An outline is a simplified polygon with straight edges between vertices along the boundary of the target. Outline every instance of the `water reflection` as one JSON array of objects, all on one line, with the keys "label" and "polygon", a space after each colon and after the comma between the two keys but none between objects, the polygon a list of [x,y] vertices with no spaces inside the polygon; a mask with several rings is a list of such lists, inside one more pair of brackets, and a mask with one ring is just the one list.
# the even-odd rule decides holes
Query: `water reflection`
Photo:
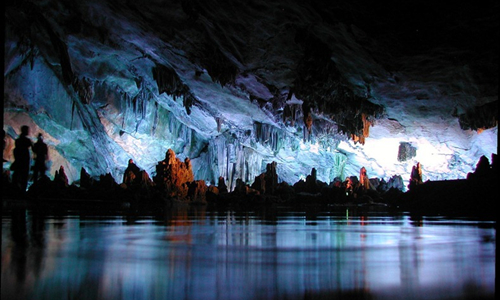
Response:
[{"label": "water reflection", "polygon": [[85,213],[45,214],[22,210],[12,211],[2,217],[2,299],[332,299],[391,299],[395,298],[416,299],[458,299],[475,296],[493,297],[495,272],[495,223],[491,221],[463,220],[341,210],[334,212],[293,212],[274,210],[254,212],[229,212],[207,211],[201,207],[187,209],[175,209],[148,215],[133,213],[101,216]]}]

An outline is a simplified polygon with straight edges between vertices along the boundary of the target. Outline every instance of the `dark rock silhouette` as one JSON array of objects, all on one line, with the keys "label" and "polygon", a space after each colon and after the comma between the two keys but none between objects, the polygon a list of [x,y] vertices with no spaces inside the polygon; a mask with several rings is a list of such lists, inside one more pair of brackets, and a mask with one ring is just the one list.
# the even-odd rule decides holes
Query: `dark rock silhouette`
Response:
[{"label": "dark rock silhouette", "polygon": [[81,168],[80,177],[80,187],[86,189],[88,189],[92,187],[94,181],[93,179],[83,167]]},{"label": "dark rock silhouette", "polygon": [[419,161],[414,167],[413,165],[410,177],[409,184],[408,188],[411,190],[412,189],[416,186],[421,184],[422,182],[422,171],[421,166]]},{"label": "dark rock silhouette", "polygon": [[209,185],[211,186],[208,186],[206,194],[206,201],[212,203],[216,203],[218,198],[220,194],[219,188],[213,185]]},{"label": "dark rock silhouette", "polygon": [[[232,194],[239,195],[261,195],[261,192],[255,188],[250,186],[245,183],[242,179],[238,178],[236,181],[236,183],[234,191]],[[265,186],[265,174],[263,173],[260,175],[256,177],[262,177],[263,179],[256,184],[252,184],[252,186],[263,188],[263,184]],[[264,189],[265,192],[265,187]]]},{"label": "dark rock silhouette", "polygon": [[266,175],[265,173],[261,173],[261,174],[255,177],[254,182],[251,186],[251,188],[259,192],[259,194],[265,194],[266,192]]},{"label": "dark rock silhouette", "polygon": [[266,194],[273,195],[276,191],[278,187],[278,176],[276,170],[277,162],[273,162],[266,165],[266,171],[255,177],[254,183],[251,186],[251,190],[248,192],[253,192],[252,190],[258,191],[262,195]]},{"label": "dark rock silhouette", "polygon": [[129,159],[128,165],[124,173],[123,177],[123,181],[120,187],[137,192],[141,191],[143,195],[151,195],[154,184],[148,173],[144,170],[142,170],[136,165],[132,159]]},{"label": "dark rock silhouette", "polygon": [[187,185],[189,186],[188,191],[188,197],[191,203],[196,204],[206,204],[207,202],[206,196],[208,189],[208,188],[204,180],[199,180],[191,182]]},{"label": "dark rock silhouette", "polygon": [[64,187],[68,187],[69,184],[67,176],[65,173],[65,170],[63,166],[60,166],[59,170],[55,172],[54,181],[59,186]]},{"label": "dark rock silhouette", "polygon": [[376,190],[382,193],[386,192],[392,189],[403,191],[404,189],[404,185],[403,178],[399,175],[395,175],[390,178],[388,182],[387,183],[384,179],[380,180],[380,182]]},{"label": "dark rock silhouette", "polygon": [[450,214],[464,212],[468,214],[476,214],[484,216],[496,215],[496,210],[493,209],[498,201],[498,174],[492,171],[492,167],[487,158],[483,156],[479,160],[475,171],[469,174],[468,179],[436,181],[427,181],[415,186],[403,195],[398,202],[399,206],[404,209],[414,211],[426,211],[436,213],[446,213]]},{"label": "dark rock silhouette", "polygon": [[138,181],[140,181],[140,172],[141,172],[140,168],[136,165],[132,159],[129,159],[127,168],[124,172],[123,179],[123,183],[129,185],[130,185]]},{"label": "dark rock silhouette", "polygon": [[498,176],[499,175],[498,170],[498,155],[493,153],[492,156],[491,168],[494,175]]},{"label": "dark rock silhouette", "polygon": [[218,189],[220,194],[223,194],[228,192],[227,186],[226,186],[224,178],[221,175],[218,180]]},{"label": "dark rock silhouette", "polygon": [[317,179],[317,172],[315,168],[312,168],[310,175],[307,176],[305,180],[300,180],[292,186],[298,193],[307,193],[314,194],[319,193],[324,186],[326,186],[326,184],[318,180]]},{"label": "dark rock silhouette", "polygon": [[479,179],[493,175],[494,171],[492,166],[491,166],[489,161],[487,157],[483,155],[484,156],[481,156],[477,164],[476,163],[476,168],[474,172],[468,173],[467,178],[472,180]]},{"label": "dark rock silhouette", "polygon": [[265,179],[266,183],[266,192],[269,194],[273,194],[276,192],[278,185],[278,177],[276,169],[277,165],[277,163],[273,161],[272,163],[266,165]]},{"label": "dark rock silhouette", "polygon": [[[329,184],[317,180],[315,168],[305,180],[301,180],[292,186],[285,182],[278,183],[275,161],[266,166],[266,171],[257,176],[251,186],[238,177],[234,191],[228,191],[223,177],[219,178],[218,186],[206,184],[204,180],[194,180],[190,160],[186,158],[182,163],[170,148],[166,153],[165,159],[157,164],[157,173],[152,181],[146,171],[134,167],[128,168],[132,175],[125,175],[124,183],[118,184],[109,172],[93,179],[83,167],[80,173],[80,186],[69,184],[63,165],[56,173],[53,181],[46,176],[41,176],[28,190],[27,197],[42,203],[51,199],[61,201],[68,204],[85,203],[95,208],[101,208],[103,203],[119,204],[128,203],[136,208],[149,207],[156,209],[167,209],[169,204],[182,203],[197,205],[213,205],[217,207],[237,207],[241,209],[280,204],[304,206],[388,206],[409,211],[427,211],[450,212],[461,211],[489,214],[498,194],[494,188],[499,175],[494,172],[494,164],[490,164],[486,157],[481,157],[474,172],[468,180],[430,181],[417,183],[407,192],[403,193],[404,185],[402,177],[398,175],[391,177],[387,183],[384,179],[373,178],[369,179],[365,168],[360,168],[360,179],[356,176],[349,176],[343,181],[337,178]],[[7,189],[7,197],[15,197],[13,185],[4,177]],[[420,180],[419,163],[413,169],[413,179]],[[496,156],[492,156],[492,161],[496,163]]]}]

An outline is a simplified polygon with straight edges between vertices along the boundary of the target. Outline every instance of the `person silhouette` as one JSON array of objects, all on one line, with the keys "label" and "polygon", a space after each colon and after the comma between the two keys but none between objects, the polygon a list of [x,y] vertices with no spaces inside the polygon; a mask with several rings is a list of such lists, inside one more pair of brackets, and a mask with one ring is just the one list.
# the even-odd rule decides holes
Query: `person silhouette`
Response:
[{"label": "person silhouette", "polygon": [[47,144],[44,143],[42,134],[40,133],[39,133],[37,142],[34,144],[32,149],[34,154],[35,154],[35,161],[33,171],[33,181],[37,181],[39,176],[41,177],[45,176],[46,171],[47,170],[46,163],[46,162],[48,158],[48,148]]},{"label": "person silhouette", "polygon": [[19,137],[15,140],[15,147],[13,152],[14,156],[14,160],[13,164],[10,168],[14,171],[12,179],[15,186],[19,187],[22,192],[25,192],[27,188],[30,165],[30,153],[29,149],[33,147],[32,141],[28,138],[29,132],[29,127],[24,124],[21,128],[21,133]]}]

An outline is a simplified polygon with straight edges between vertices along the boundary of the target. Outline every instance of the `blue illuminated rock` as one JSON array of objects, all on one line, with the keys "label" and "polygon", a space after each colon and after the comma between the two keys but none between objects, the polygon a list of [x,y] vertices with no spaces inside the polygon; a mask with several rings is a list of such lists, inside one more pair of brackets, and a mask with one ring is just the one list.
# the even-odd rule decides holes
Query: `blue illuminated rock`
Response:
[{"label": "blue illuminated rock", "polygon": [[[251,184],[275,160],[277,180],[270,189],[283,182],[292,184],[307,177],[315,167],[317,180],[328,184],[338,178],[343,181],[364,167],[369,175],[387,180],[400,175],[407,187],[412,165],[421,161],[425,180],[464,179],[480,157],[497,153],[498,112],[498,42],[493,39],[499,25],[488,4],[475,14],[465,13],[454,19],[467,25],[453,27],[445,22],[425,23],[438,38],[422,36],[406,22],[399,24],[379,4],[333,4],[292,0],[283,5],[272,1],[235,1],[234,6],[194,1],[187,6],[181,1],[150,1],[122,4],[112,1],[61,2],[49,1],[10,1],[5,8],[4,71],[4,128],[6,132],[5,169],[13,162],[12,145],[21,125],[30,125],[32,135],[42,132],[49,149],[51,179],[62,165],[70,183],[80,180],[80,171],[83,167],[93,179],[108,173],[119,183],[131,157],[147,174],[156,175],[157,160],[170,148],[182,161],[189,156],[193,180],[204,180],[207,185],[216,185],[222,176],[228,191]],[[416,148],[398,157],[400,142],[412,144]],[[175,185],[179,196],[186,197],[188,188]],[[420,25],[416,16],[401,16]],[[435,12],[439,6],[434,4],[427,8]]]}]

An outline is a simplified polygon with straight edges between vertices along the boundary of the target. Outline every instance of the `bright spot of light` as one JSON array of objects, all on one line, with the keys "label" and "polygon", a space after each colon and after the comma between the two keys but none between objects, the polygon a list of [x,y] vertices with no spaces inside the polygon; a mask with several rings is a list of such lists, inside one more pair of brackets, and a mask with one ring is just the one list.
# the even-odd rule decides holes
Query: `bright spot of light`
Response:
[{"label": "bright spot of light", "polygon": [[320,152],[320,146],[318,142],[314,143],[305,143],[302,141],[300,141],[300,150],[305,151],[307,151],[315,154],[319,154]]},{"label": "bright spot of light", "polygon": [[391,168],[398,163],[397,159],[400,141],[399,139],[395,138],[381,138],[376,140],[369,140],[366,142],[364,152],[370,157],[374,158],[378,163],[380,165],[385,168]]}]

